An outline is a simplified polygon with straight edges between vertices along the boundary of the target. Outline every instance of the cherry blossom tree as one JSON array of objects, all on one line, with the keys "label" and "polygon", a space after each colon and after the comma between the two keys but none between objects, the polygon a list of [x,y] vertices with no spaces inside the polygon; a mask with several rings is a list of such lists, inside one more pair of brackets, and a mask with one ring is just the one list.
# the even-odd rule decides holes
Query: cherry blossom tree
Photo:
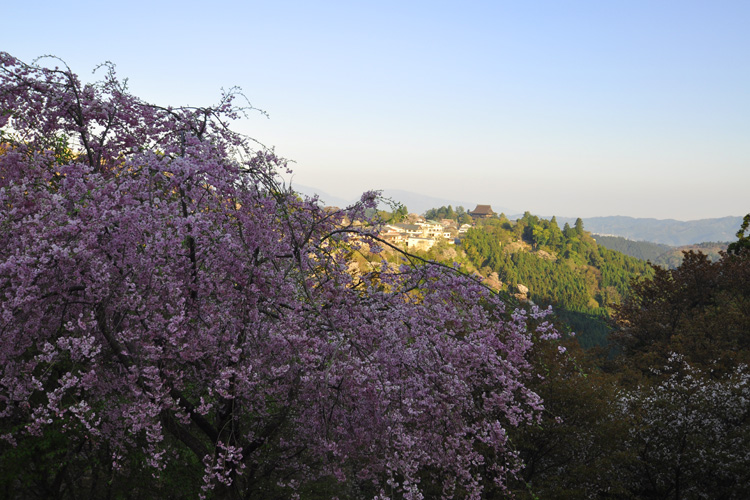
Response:
[{"label": "cherry blossom tree", "polygon": [[747,424],[750,414],[750,372],[745,364],[738,365],[729,373],[717,373],[690,365],[681,354],[672,353],[666,364],[654,373],[660,381],[623,391],[620,397],[621,414],[630,420],[627,445],[638,459],[629,464],[630,471],[623,471],[620,475],[629,479],[631,491],[636,498],[717,498],[738,499],[747,498],[750,493],[750,429]]},{"label": "cherry blossom tree", "polygon": [[[533,373],[527,354],[535,337],[556,337],[540,310],[508,310],[496,294],[453,269],[416,262],[352,270],[346,256],[361,245],[377,251],[377,228],[367,224],[364,211],[376,205],[376,193],[366,193],[360,202],[342,211],[329,211],[295,194],[279,175],[288,167],[274,152],[231,130],[230,123],[249,110],[237,89],[224,93],[216,107],[157,107],[132,95],[109,63],[97,68],[102,80],[86,84],[58,59],[59,68],[26,63],[0,52],[0,388],[0,428],[4,451],[11,454],[40,438],[57,439],[65,450],[42,490],[59,497],[85,491],[98,496],[108,481],[95,479],[102,474],[154,478],[152,483],[131,485],[133,495],[156,491],[176,464],[198,474],[196,496],[236,498],[293,494],[320,483],[345,496],[420,498],[428,486],[447,496],[478,498],[487,483],[500,488],[521,466],[507,438],[507,428],[534,422],[543,404],[524,383]],[[81,466],[81,455],[98,456]],[[11,478],[5,488],[22,487]]]}]

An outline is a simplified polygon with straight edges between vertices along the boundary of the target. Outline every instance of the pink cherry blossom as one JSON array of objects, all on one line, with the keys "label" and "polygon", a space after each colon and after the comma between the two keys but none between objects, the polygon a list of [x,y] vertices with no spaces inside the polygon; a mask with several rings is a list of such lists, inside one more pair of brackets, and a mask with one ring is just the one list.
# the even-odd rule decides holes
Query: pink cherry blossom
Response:
[{"label": "pink cherry blossom", "polygon": [[485,484],[501,485],[520,468],[505,429],[535,422],[543,401],[524,384],[533,371],[527,356],[537,333],[555,338],[544,312],[507,311],[497,294],[453,269],[414,261],[401,267],[383,263],[352,273],[347,258],[359,243],[381,244],[363,214],[377,203],[377,193],[369,192],[355,205],[333,213],[295,194],[277,174],[289,168],[285,160],[228,127],[248,109],[235,104],[244,97],[234,89],[212,108],[160,108],[131,95],[110,64],[99,69],[102,80],[85,85],[71,70],[24,64],[6,53],[0,53],[0,117],[13,117],[0,154],[0,416],[3,440],[14,445],[28,434],[42,435],[53,425],[64,424],[64,431],[110,450],[115,469],[140,452],[148,458],[141,466],[158,472],[179,447],[193,454],[205,473],[202,494],[250,495],[257,478],[269,474],[290,490],[321,477],[362,484],[378,492],[399,492],[405,498],[421,498],[422,483],[429,479],[442,486],[446,497],[460,491],[478,499]]}]

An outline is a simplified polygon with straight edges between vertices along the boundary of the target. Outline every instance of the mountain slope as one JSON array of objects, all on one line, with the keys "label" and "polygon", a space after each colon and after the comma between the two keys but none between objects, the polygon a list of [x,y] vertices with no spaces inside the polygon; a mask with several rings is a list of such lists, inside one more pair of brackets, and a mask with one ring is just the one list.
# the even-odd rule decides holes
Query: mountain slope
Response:
[{"label": "mountain slope", "polygon": [[593,236],[598,244],[610,249],[639,259],[656,263],[661,256],[666,253],[675,250],[675,247],[668,245],[646,241],[636,241],[619,236],[615,236],[595,234]]},{"label": "mountain slope", "polygon": [[[590,232],[605,235],[621,236],[630,240],[645,241],[675,246],[687,245],[709,241],[731,241],[735,239],[735,235],[742,222],[742,217],[736,216],[688,221],[682,221],[671,219],[636,218],[621,216],[595,217],[583,219],[585,229]],[[561,224],[567,222],[571,224],[576,220],[573,218],[557,217]]]},{"label": "mountain slope", "polygon": [[540,305],[553,305],[558,315],[581,333],[580,340],[585,347],[605,344],[609,328],[605,320],[610,314],[612,304],[616,304],[629,294],[631,279],[650,275],[654,272],[644,261],[610,250],[596,242],[582,227],[565,227],[560,229],[555,219],[545,220],[527,213],[515,222],[504,219],[490,219],[479,221],[463,238],[459,247],[483,276],[495,273],[503,288],[511,293],[518,291]]},{"label": "mountain slope", "polygon": [[684,251],[694,251],[703,253],[708,255],[711,261],[717,261],[720,257],[720,251],[727,251],[728,242],[706,242],[688,245],[684,245],[677,247],[644,241],[635,241],[617,236],[594,235],[598,244],[615,251],[643,260],[647,260],[654,264],[667,268],[674,269],[682,263]]}]

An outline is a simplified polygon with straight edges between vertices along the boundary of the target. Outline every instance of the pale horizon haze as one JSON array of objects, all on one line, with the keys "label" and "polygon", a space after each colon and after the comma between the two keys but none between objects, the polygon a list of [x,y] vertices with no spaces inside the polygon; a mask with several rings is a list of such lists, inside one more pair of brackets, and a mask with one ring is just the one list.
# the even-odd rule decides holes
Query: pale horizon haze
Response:
[{"label": "pale horizon haze", "polygon": [[236,127],[294,162],[292,182],[348,199],[368,189],[398,189],[450,200],[489,203],[521,212],[572,217],[620,215],[685,220],[745,215],[750,209],[750,1],[519,2],[360,1],[275,2],[147,2],[138,0],[129,2],[9,2],[4,5],[0,49],[26,62],[45,54],[56,54],[84,79],[94,80],[91,70],[104,60],[113,62],[136,96],[163,105],[210,105],[218,101],[221,89],[239,85],[254,106],[268,112],[235,123]]}]

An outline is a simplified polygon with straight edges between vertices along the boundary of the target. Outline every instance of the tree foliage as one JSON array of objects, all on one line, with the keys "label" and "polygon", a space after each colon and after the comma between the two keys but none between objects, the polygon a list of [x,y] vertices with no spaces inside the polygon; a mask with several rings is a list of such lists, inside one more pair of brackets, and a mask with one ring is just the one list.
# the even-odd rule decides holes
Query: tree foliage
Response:
[{"label": "tree foliage", "polygon": [[[438,494],[477,498],[487,483],[501,489],[520,466],[508,439],[508,429],[535,421],[542,400],[524,384],[533,371],[527,355],[539,323],[541,336],[554,337],[541,312],[507,311],[498,296],[468,278],[442,266],[380,266],[370,272],[350,273],[346,257],[360,242],[376,244],[363,221],[365,209],[375,208],[375,194],[366,192],[359,204],[334,213],[294,194],[277,176],[287,163],[228,128],[246,109],[236,104],[239,92],[226,92],[217,106],[206,108],[160,108],[131,95],[110,64],[97,84],[84,83],[69,69],[29,65],[0,52],[0,113],[5,151],[0,156],[0,422],[4,490],[12,496],[97,497],[124,495],[131,497],[287,497],[294,493],[322,491],[347,497],[401,496],[414,499],[430,487]],[[37,452],[49,455],[38,468],[10,467],[14,460],[26,461]]]},{"label": "tree foliage", "polygon": [[622,475],[628,478],[628,489],[635,498],[746,498],[749,493],[750,406],[748,361],[750,353],[750,253],[741,249],[732,253],[722,253],[720,259],[714,262],[704,253],[686,251],[681,266],[670,270],[654,267],[654,276],[634,284],[633,293],[618,309],[615,316],[619,325],[612,338],[621,346],[622,355],[618,362],[623,390],[619,399],[630,431],[627,445],[630,455],[636,458]]},{"label": "tree foliage", "polygon": [[750,234],[746,234],[750,226],[750,214],[746,214],[740,228],[736,234],[738,240],[730,244],[727,251],[730,253],[738,254],[743,251],[750,251]]},{"label": "tree foliage", "polygon": [[654,278],[635,283],[633,295],[617,309],[616,318],[620,327],[613,337],[642,371],[648,371],[650,367],[664,365],[673,352],[683,355],[688,362],[701,368],[717,369],[732,367],[747,361],[750,348],[750,251],[736,254],[723,254],[719,261],[713,262],[704,254],[696,252],[685,252],[683,262],[678,268],[671,270],[654,267]]},{"label": "tree foliage", "polygon": [[681,355],[673,353],[662,367],[653,366],[655,379],[652,383],[644,382],[637,387],[623,391],[620,397],[621,412],[630,430],[626,447],[633,458],[622,474],[632,495],[637,498],[678,498],[682,499],[707,498],[743,499],[750,495],[750,424],[750,373],[747,366],[743,364],[721,374],[693,366]]},{"label": "tree foliage", "polygon": [[545,220],[527,212],[513,224],[505,218],[484,220],[468,231],[461,246],[470,261],[478,268],[496,272],[509,291],[513,291],[520,283],[529,288],[529,298],[540,305],[552,305],[558,314],[564,315],[581,335],[579,340],[587,347],[606,344],[606,338],[611,329],[604,321],[610,314],[612,305],[620,303],[629,293],[631,279],[640,276],[650,276],[652,270],[647,263],[600,246],[578,223],[579,231],[568,226],[562,231],[558,226],[555,218]]},{"label": "tree foliage", "polygon": [[523,472],[524,482],[515,487],[518,496],[532,498],[668,498],[683,499],[716,498],[739,499],[748,497],[750,454],[750,373],[748,369],[748,303],[750,282],[748,252],[741,251],[735,254],[723,254],[717,263],[700,253],[685,252],[683,264],[673,271],[655,267],[653,277],[642,279],[634,285],[633,292],[617,310],[618,328],[614,336],[622,348],[615,360],[596,362],[587,351],[583,356],[568,344],[571,355],[550,364],[550,346],[535,345],[534,353],[547,353],[534,362],[549,375],[531,387],[546,400],[541,426],[521,429],[515,437],[527,465]]},{"label": "tree foliage", "polygon": [[463,206],[457,206],[455,210],[453,209],[451,205],[446,206],[442,206],[439,208],[434,208],[430,209],[425,212],[425,218],[434,220],[449,219],[455,220],[459,224],[471,223],[472,219]]},{"label": "tree foliage", "polygon": [[598,369],[589,351],[584,351],[570,338],[557,345],[541,343],[534,346],[534,363],[544,370],[545,377],[536,379],[531,386],[545,399],[545,408],[540,425],[516,429],[512,434],[526,465],[519,479],[512,484],[516,498],[524,499],[553,498],[627,498],[627,469],[633,461],[633,455],[624,445],[628,438],[629,427],[619,408],[618,389],[615,377]]}]

